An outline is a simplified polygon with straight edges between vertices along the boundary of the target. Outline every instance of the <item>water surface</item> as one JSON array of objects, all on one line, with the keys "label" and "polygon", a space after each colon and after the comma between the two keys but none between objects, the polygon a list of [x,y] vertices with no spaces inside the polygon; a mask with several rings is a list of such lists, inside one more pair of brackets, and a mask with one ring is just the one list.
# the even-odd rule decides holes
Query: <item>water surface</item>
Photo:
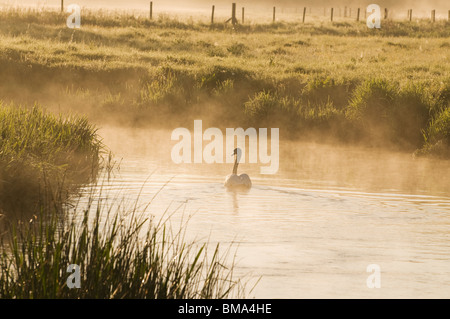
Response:
[{"label": "water surface", "polygon": [[[188,237],[226,245],[233,242],[238,243],[236,274],[250,274],[263,277],[250,297],[263,298],[450,298],[450,161],[411,158],[410,154],[307,143],[282,142],[280,146],[280,169],[277,175],[259,175],[259,164],[241,164],[238,171],[249,173],[254,186],[247,192],[229,192],[223,186],[224,177],[231,172],[232,164],[173,164],[170,157],[171,143],[169,131],[131,130],[115,128],[100,130],[104,141],[121,161],[120,169],[105,187],[108,194],[119,194],[132,201],[139,197],[140,204],[151,202],[148,210],[150,215],[161,216],[167,211],[173,212],[172,219],[176,221],[189,216]],[[366,282],[369,274],[366,269],[369,264],[378,264],[381,270],[381,288],[368,288]]]}]

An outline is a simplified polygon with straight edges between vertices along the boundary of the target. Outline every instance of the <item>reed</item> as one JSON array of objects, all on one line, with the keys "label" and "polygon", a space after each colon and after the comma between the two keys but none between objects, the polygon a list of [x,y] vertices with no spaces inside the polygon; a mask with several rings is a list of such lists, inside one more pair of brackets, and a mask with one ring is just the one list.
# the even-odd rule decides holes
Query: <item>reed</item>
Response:
[{"label": "reed", "polygon": [[429,155],[439,158],[450,158],[450,104],[444,108],[434,116],[426,130],[423,130],[423,135],[425,142],[423,148],[422,148],[414,153],[418,156]]},{"label": "reed", "polygon": [[40,201],[51,192],[59,187],[63,190],[59,194],[67,193],[74,185],[93,181],[99,169],[100,153],[103,147],[94,127],[83,117],[70,116],[65,118],[47,113],[37,105],[30,109],[0,103],[0,203],[3,210],[10,213],[14,211],[22,212],[34,210]]},{"label": "reed", "polygon": [[[89,298],[102,299],[106,298],[193,299],[245,297],[245,283],[234,276],[235,259],[231,255],[233,248],[232,244],[223,252],[219,244],[211,247],[208,243],[186,240],[187,222],[182,222],[178,230],[172,227],[167,216],[158,221],[143,217],[146,209],[140,210],[137,205],[128,205],[124,202],[112,203],[106,199],[100,200],[92,191],[86,205],[81,209],[69,209],[68,206],[58,213],[51,209],[52,205],[43,206],[39,215],[24,223],[13,223],[9,225],[10,233],[3,236],[0,247],[0,298],[31,298],[35,299],[46,298]],[[80,270],[80,288],[69,289],[67,282],[69,274],[66,267],[73,264],[78,265]]]}]

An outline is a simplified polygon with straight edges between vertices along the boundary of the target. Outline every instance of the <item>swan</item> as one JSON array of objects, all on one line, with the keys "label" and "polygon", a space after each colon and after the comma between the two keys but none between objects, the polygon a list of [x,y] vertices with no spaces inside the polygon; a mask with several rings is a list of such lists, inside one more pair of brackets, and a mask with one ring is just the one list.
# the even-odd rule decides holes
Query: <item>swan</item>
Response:
[{"label": "swan", "polygon": [[231,174],[226,177],[224,185],[228,188],[244,188],[248,189],[251,188],[252,184],[250,179],[248,175],[246,174],[237,175],[237,170],[242,153],[242,152],[240,148],[236,148],[231,156],[235,156],[235,160],[232,174]]}]

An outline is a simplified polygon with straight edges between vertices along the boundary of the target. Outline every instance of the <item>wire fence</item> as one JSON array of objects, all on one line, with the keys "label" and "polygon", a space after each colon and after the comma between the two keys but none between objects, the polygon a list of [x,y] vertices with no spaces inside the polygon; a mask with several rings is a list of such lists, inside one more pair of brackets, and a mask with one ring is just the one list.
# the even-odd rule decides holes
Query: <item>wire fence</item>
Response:
[{"label": "wire fence", "polygon": [[[367,7],[363,6],[305,7],[297,6],[269,6],[265,7],[259,6],[240,6],[236,3],[231,3],[228,5],[213,5],[209,8],[205,6],[192,8],[184,7],[169,7],[162,2],[149,1],[146,5],[137,6],[133,4],[132,9],[120,8],[101,9],[104,11],[120,11],[150,19],[151,20],[156,19],[161,16],[167,16],[180,19],[187,18],[193,20],[205,22],[216,23],[251,24],[277,22],[300,22],[305,23],[321,21],[341,21],[354,22],[364,21],[371,16],[372,12],[368,12]],[[408,21],[423,20],[428,20],[433,23],[439,21],[450,21],[450,10],[447,10],[431,8],[427,10],[423,9],[417,9],[381,8],[379,12],[381,19],[388,20]],[[35,6],[40,10],[59,10],[63,13],[67,8],[69,0],[57,0],[61,3],[55,6],[56,0],[51,6],[46,1]],[[11,8],[15,6],[7,3],[3,3],[2,8]],[[93,10],[97,10],[94,6],[86,6],[82,9]],[[69,4],[76,3],[76,0],[72,0]]]}]

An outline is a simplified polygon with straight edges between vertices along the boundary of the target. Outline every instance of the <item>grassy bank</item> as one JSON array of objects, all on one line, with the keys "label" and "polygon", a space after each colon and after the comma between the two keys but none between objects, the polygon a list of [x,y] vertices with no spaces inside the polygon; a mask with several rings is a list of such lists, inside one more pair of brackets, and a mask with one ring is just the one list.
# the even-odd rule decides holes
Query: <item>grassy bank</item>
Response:
[{"label": "grassy bank", "polygon": [[[75,213],[66,207],[61,211],[54,211],[51,206],[42,207],[41,214],[31,219],[29,223],[14,223],[10,225],[11,236],[5,236],[0,244],[0,298],[14,299],[71,298],[107,299],[111,298],[154,299],[194,299],[244,297],[245,283],[233,277],[234,260],[229,246],[224,252],[217,245],[211,250],[207,243],[185,241],[186,224],[177,229],[170,228],[169,222],[149,220],[142,217],[144,212],[91,197],[89,206]],[[69,265],[78,265],[80,275],[78,288],[69,285],[78,281],[71,276],[74,272],[73,268],[68,270]]]},{"label": "grassy bank", "polygon": [[445,116],[448,109],[450,88],[449,23],[442,21],[433,24],[425,20],[409,22],[384,21],[380,30],[368,29],[364,22],[324,22],[259,24],[232,26],[179,21],[164,15],[153,21],[129,15],[113,13],[85,12],[81,30],[70,30],[65,25],[66,14],[52,12],[9,11],[0,13],[0,62],[2,73],[0,92],[5,99],[30,103],[37,100],[57,110],[71,110],[85,114],[98,123],[112,122],[127,125],[155,125],[173,128],[180,126],[191,127],[195,118],[202,118],[207,126],[233,127],[250,125],[280,127],[283,138],[299,138],[337,141],[410,150],[423,149],[416,154],[434,153],[447,158],[449,128]]},{"label": "grassy bank", "polygon": [[95,177],[99,166],[101,143],[94,127],[87,122],[86,118],[76,117],[65,118],[49,114],[37,106],[27,109],[12,105],[5,105],[0,101],[0,207],[6,213],[26,213],[31,214],[37,212],[39,205],[49,197],[65,197],[77,184],[89,182]]},{"label": "grassy bank", "polygon": [[[146,212],[137,210],[137,204],[129,205],[125,202],[111,203],[107,197],[91,193],[90,197],[85,194],[78,204],[73,192],[81,184],[93,181],[100,170],[100,153],[103,148],[95,129],[85,118],[56,116],[46,112],[37,106],[27,109],[12,105],[0,105],[0,177],[1,182],[0,247],[0,299],[83,298],[160,298],[164,299],[177,298],[193,299],[243,297],[245,284],[233,277],[234,262],[230,257],[231,247],[226,248],[224,253],[217,244],[212,250],[208,243],[185,241],[186,223],[179,229],[172,229],[168,220],[155,221],[144,217]],[[81,288],[70,289],[67,281],[74,270],[67,270],[70,264],[79,266]]]}]

